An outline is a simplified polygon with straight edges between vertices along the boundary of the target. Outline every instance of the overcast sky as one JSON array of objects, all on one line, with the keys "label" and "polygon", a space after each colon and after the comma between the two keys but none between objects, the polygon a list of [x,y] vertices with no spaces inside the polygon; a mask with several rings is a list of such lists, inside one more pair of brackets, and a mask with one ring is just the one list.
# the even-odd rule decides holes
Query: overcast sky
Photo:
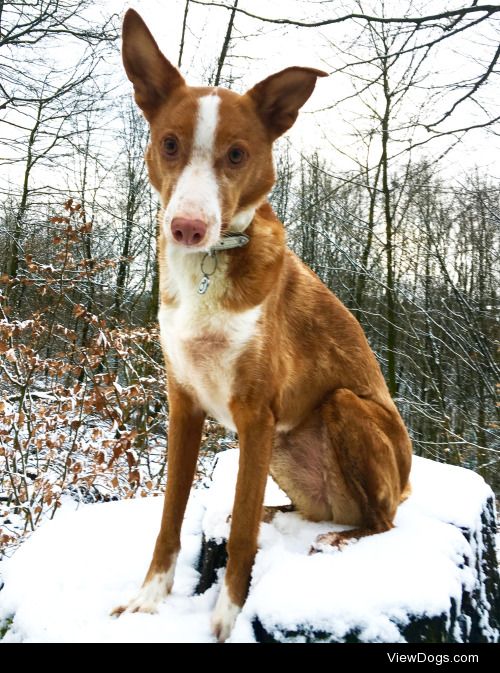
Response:
[{"label": "overcast sky", "polygon": [[[316,89],[289,137],[294,147],[320,148],[340,170],[353,166],[346,156],[355,154],[353,134],[367,126],[365,105],[355,99],[325,111],[352,92],[352,79],[336,71],[352,59],[348,51],[355,55],[362,55],[361,44],[356,42],[362,23],[352,21],[322,28],[305,29],[264,24],[238,14],[235,24],[234,39],[225,72],[234,75],[236,89],[242,92],[274,71],[293,65],[306,65],[327,70],[332,76],[318,81]],[[435,52],[429,61],[429,71],[402,109],[398,120],[402,125],[422,105],[428,104],[429,93],[424,89],[474,76],[498,39],[498,31],[484,36],[484,26],[479,33],[458,36]],[[200,84],[218,57],[226,29],[229,13],[223,9],[191,5],[182,68],[183,73],[190,84]],[[109,0],[119,13],[129,6],[138,10],[148,24],[163,51],[173,62],[177,62],[185,0],[134,0],[130,2]],[[354,0],[330,2],[307,0],[240,0],[239,7],[259,15],[309,20],[340,15],[356,9]],[[494,175],[500,175],[499,143],[497,137],[482,130],[471,132],[442,164],[445,174],[477,166]],[[456,128],[479,118],[479,110],[472,103],[460,107],[448,128]],[[428,13],[462,5],[466,3],[431,0],[425,4]],[[447,139],[426,144],[424,153],[431,157],[439,156],[449,143]],[[499,109],[500,96],[490,87],[481,94],[491,108]],[[405,0],[385,3],[387,15],[399,15],[408,4]],[[380,1],[363,2],[364,12],[380,14]],[[367,68],[356,73],[369,76],[374,72]],[[430,117],[433,110],[431,105],[426,111]],[[424,133],[419,139],[424,140],[429,136]]]},{"label": "overcast sky", "polygon": [[[359,142],[358,133],[367,131],[371,125],[369,106],[381,111],[380,93],[356,96],[342,102],[375,73],[373,67],[358,67],[350,72],[339,72],[343,66],[369,53],[364,46],[368,39],[366,33],[360,36],[364,23],[350,21],[322,28],[306,29],[260,22],[237,14],[231,46],[223,73],[225,77],[232,76],[235,90],[243,92],[261,79],[278,70],[293,65],[311,66],[326,70],[331,76],[318,81],[316,89],[293,128],[286,137],[293,159],[317,149],[329,164],[334,174],[355,168],[356,160],[365,160],[366,151]],[[405,128],[420,110],[422,120],[431,121],[447,108],[446,100],[434,101],[431,97],[443,83],[455,82],[483,71],[485,60],[497,46],[500,34],[498,23],[485,34],[485,26],[475,35],[468,31],[445,43],[431,55],[423,69],[420,82],[405,99],[392,123],[392,152],[396,153],[407,145],[410,134]],[[191,4],[181,70],[189,83],[194,85],[205,84],[207,73],[213,71],[222,46],[229,16],[225,9]],[[185,0],[100,0],[91,11],[94,19],[112,11],[121,16],[128,7],[133,7],[142,15],[166,56],[177,64]],[[476,130],[469,133],[439,164],[439,171],[444,177],[457,176],[476,166],[496,178],[500,176],[500,138],[484,130]],[[306,20],[342,15],[356,9],[356,1],[285,0],[239,0],[239,7],[263,16],[292,18]],[[125,76],[118,49],[105,66],[116,87],[114,95],[131,96],[131,86]],[[463,104],[448,122],[448,128],[455,128],[478,121],[484,113],[475,104]],[[451,143],[450,138],[430,142],[412,154],[413,160],[423,156],[433,159],[440,156]],[[480,90],[482,101],[493,114],[500,114],[500,98],[497,87],[489,86]],[[47,52],[47,57],[70,64],[73,53],[62,39],[60,45]],[[463,2],[431,0],[425,3],[427,12],[440,11],[447,7],[463,6]],[[386,14],[399,16],[411,0],[385,1]],[[116,127],[111,123],[103,127],[102,146],[114,148]],[[362,3],[366,13],[380,14],[381,0]],[[21,165],[9,168],[8,177],[12,183],[18,182]],[[380,152],[376,139],[368,164],[375,165]],[[422,129],[412,140],[424,141],[430,136]],[[408,157],[406,153],[401,159],[404,163]],[[220,0],[231,4],[233,0]]]}]

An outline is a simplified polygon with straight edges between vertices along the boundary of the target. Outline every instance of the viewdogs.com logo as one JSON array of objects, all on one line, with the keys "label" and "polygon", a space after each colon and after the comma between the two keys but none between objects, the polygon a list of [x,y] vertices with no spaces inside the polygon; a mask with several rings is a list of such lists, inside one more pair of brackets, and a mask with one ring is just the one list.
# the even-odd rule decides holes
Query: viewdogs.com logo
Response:
[{"label": "viewdogs.com logo", "polygon": [[387,656],[390,663],[429,663],[439,665],[450,663],[478,663],[479,655],[475,654],[457,654],[453,655],[443,654],[434,654],[421,652],[408,654],[387,653]]}]

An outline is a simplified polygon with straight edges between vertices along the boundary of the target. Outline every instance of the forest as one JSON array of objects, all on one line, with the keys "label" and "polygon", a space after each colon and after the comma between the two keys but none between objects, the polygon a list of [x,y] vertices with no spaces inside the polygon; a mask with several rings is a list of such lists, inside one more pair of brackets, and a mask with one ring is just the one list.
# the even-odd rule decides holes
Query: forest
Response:
[{"label": "forest", "polygon": [[[277,180],[270,201],[287,230],[288,244],[358,318],[380,362],[391,392],[409,428],[416,454],[476,470],[499,494],[498,341],[498,299],[500,224],[499,143],[500,5],[470,1],[450,2],[351,0],[341,3],[304,1],[268,3],[237,0],[179,0],[169,3],[132,3],[158,31],[159,44],[190,81],[244,91],[263,76],[302,59],[331,73],[295,124],[300,128],[279,142],[275,159]],[[70,497],[88,502],[161,494],[164,485],[168,408],[157,324],[158,278],[156,262],[157,196],[150,186],[143,158],[148,141],[147,125],[135,105],[120,62],[120,28],[125,3],[112,0],[49,0],[0,3],[0,558]],[[210,455],[237,442],[233,434],[210,420],[203,440],[200,480],[210,468]],[[158,18],[172,11],[172,19],[160,29]]]}]

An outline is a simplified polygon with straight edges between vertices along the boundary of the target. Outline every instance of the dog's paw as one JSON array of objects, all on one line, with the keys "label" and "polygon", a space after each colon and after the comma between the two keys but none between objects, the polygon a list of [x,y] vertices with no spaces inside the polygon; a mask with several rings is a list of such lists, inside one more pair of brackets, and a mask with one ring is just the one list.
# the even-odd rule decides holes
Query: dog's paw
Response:
[{"label": "dog's paw", "polygon": [[225,642],[230,635],[237,617],[242,608],[234,603],[229,596],[225,582],[223,584],[212,617],[211,623],[212,631],[219,642]]},{"label": "dog's paw", "polygon": [[348,538],[341,532],[329,532],[324,534],[318,535],[315,541],[312,545],[309,551],[309,555],[315,554],[320,552],[341,550],[353,540]]},{"label": "dog's paw", "polygon": [[143,585],[136,596],[126,605],[118,606],[112,610],[111,615],[117,617],[125,612],[134,613],[140,612],[153,614],[157,612],[159,606],[162,601],[171,591],[173,582],[173,573],[159,573],[154,576]]}]

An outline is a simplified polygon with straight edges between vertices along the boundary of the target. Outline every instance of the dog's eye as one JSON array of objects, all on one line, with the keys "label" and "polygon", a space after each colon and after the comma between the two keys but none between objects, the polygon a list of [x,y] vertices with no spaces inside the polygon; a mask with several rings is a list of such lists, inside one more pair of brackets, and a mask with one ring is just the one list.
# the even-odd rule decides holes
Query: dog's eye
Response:
[{"label": "dog's eye", "polygon": [[235,147],[230,148],[227,154],[230,164],[235,165],[239,165],[243,163],[246,158],[247,154],[245,150],[238,146],[233,146]]},{"label": "dog's eye", "polygon": [[174,136],[168,136],[163,142],[163,150],[167,158],[175,158],[178,153],[179,147],[177,138]]}]

